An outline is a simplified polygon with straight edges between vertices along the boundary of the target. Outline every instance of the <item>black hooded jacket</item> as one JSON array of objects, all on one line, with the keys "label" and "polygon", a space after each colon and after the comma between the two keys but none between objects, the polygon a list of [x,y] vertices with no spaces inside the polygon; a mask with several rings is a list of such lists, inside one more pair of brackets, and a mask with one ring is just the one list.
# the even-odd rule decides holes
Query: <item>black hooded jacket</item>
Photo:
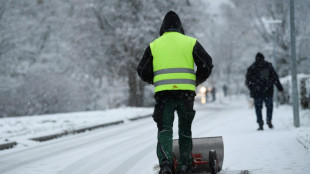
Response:
[{"label": "black hooded jacket", "polygon": [[272,97],[273,95],[273,85],[275,84],[279,91],[283,91],[283,88],[279,80],[278,76],[273,67],[272,64],[264,60],[264,58],[263,54],[259,53],[257,53],[255,62],[248,68],[246,76],[246,84],[250,91],[251,97],[255,98],[262,97]]},{"label": "black hooded jacket", "polygon": [[[213,66],[212,59],[209,55],[204,49],[197,40],[193,50],[193,55],[194,61],[197,67],[196,76],[196,86],[202,83],[210,76]],[[137,68],[138,74],[142,80],[150,84],[153,84],[153,57],[151,51],[150,46],[148,46],[145,51],[143,56]],[[165,32],[169,32],[173,31],[185,34],[181,21],[177,14],[173,11],[169,11],[165,16],[159,32],[161,37]],[[155,94],[155,100],[163,100],[168,99],[175,100],[190,99],[194,99],[196,94],[194,91],[186,90],[169,90],[165,91],[160,91]]]}]

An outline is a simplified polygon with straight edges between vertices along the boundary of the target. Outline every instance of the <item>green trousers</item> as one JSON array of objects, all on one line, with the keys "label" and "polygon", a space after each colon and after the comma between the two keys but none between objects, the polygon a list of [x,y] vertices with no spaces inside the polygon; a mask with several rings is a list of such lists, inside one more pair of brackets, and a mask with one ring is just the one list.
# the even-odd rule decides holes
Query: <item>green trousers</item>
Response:
[{"label": "green trousers", "polygon": [[172,149],[173,126],[174,116],[174,112],[177,111],[179,122],[178,126],[179,128],[179,146],[180,162],[179,160],[180,165],[186,165],[188,166],[192,164],[193,160],[191,155],[192,147],[192,139],[191,126],[195,115],[195,111],[193,109],[193,100],[186,100],[184,101],[175,101],[157,102],[155,106],[153,117],[157,124],[158,130],[158,135],[157,154],[160,165],[163,160],[168,160],[172,163],[173,158]]}]

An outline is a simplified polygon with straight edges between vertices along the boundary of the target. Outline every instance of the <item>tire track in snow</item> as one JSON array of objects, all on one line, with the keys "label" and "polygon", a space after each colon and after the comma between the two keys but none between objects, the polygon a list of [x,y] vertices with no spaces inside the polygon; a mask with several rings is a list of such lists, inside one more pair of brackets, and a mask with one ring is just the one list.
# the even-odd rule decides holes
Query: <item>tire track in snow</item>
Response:
[{"label": "tire track in snow", "polygon": [[[152,141],[153,137],[149,136],[150,135],[145,133],[153,132],[154,128],[146,124],[139,127],[144,130],[142,131],[138,129],[134,129],[128,132],[126,129],[122,129],[126,134],[126,138],[116,142],[106,142],[104,147],[92,153],[76,162],[64,169],[61,173],[73,173],[78,174],[93,173],[91,174],[100,173],[108,173],[108,171],[114,169],[115,165],[121,163],[119,166],[124,167],[123,163],[124,159],[121,158],[127,157],[129,153],[128,151],[134,152],[138,149],[137,146],[142,145],[143,148],[147,144],[153,145]],[[120,134],[113,137],[114,139],[118,139],[124,136]],[[84,161],[93,161],[86,165]],[[139,154],[140,153],[136,152],[136,153],[132,155]],[[126,144],[126,148],[124,148],[124,144]],[[136,137],[143,137],[139,139]],[[150,149],[149,147],[145,149]],[[103,154],[99,156],[98,154]],[[127,154],[126,156],[123,154]]]},{"label": "tire track in snow", "polygon": [[[123,163],[118,165],[110,172],[108,173],[112,174],[121,173],[125,173],[130,170],[131,167],[135,165],[137,161],[141,161],[145,155],[151,151],[152,152],[153,152],[153,148],[155,148],[154,143],[157,143],[154,141],[148,141],[148,145],[144,148],[138,151],[134,154],[126,158],[128,159],[123,162]],[[127,165],[122,165],[125,164]],[[155,154],[154,155],[155,157]]]},{"label": "tire track in snow", "polygon": [[[136,142],[132,141],[132,137],[127,137],[127,138],[123,140],[116,143],[112,143],[105,147],[101,149],[97,149],[96,151],[89,155],[83,158],[66,168],[61,172],[59,173],[63,174],[70,173],[81,174],[90,173],[94,174],[99,173],[109,173],[108,171],[115,168],[116,165],[120,163],[122,164],[124,163],[122,158],[126,157],[123,155],[127,153],[126,158],[129,153],[128,151],[139,144],[144,144],[150,141],[148,140],[150,139],[145,139],[141,141]],[[125,143],[127,147],[128,148],[123,148]],[[132,150],[131,153],[136,151]],[[84,163],[87,161],[89,163]]]}]

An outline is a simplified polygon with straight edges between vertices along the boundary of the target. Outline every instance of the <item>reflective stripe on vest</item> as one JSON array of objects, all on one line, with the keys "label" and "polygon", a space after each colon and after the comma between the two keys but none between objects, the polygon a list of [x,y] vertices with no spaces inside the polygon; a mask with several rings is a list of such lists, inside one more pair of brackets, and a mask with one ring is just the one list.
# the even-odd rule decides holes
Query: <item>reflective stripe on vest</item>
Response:
[{"label": "reflective stripe on vest", "polygon": [[162,80],[154,83],[155,87],[160,85],[175,84],[188,84],[195,85],[195,80],[187,79],[170,79],[166,80]]},{"label": "reflective stripe on vest", "polygon": [[183,68],[172,68],[170,69],[162,69],[154,72],[154,76],[162,74],[171,73],[188,73],[195,74],[194,70],[193,69]]},{"label": "reflective stripe on vest", "polygon": [[[173,84],[190,84],[195,85],[195,80],[189,79],[167,79],[165,80],[160,80],[155,82],[154,85],[155,87],[160,85]],[[194,75],[195,73],[193,69],[183,68],[173,68],[169,69],[162,69],[154,72],[154,77],[156,78],[157,74],[158,75],[173,73],[187,73],[192,74]],[[173,75],[176,76],[178,75]]]},{"label": "reflective stripe on vest", "polygon": [[169,90],[190,90],[195,91],[195,86],[196,76],[194,70],[194,62],[192,54],[196,39],[184,35],[177,32],[166,32],[166,33],[151,43],[150,46],[153,58],[153,66],[155,93],[160,91]]}]

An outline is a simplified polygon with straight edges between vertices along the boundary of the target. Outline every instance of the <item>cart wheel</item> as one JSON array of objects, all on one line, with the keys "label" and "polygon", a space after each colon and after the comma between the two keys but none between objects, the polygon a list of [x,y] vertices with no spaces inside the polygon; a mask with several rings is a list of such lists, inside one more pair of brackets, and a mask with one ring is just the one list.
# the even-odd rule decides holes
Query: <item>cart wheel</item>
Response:
[{"label": "cart wheel", "polygon": [[210,150],[209,153],[209,163],[211,171],[211,174],[216,174],[218,172],[217,159],[217,155],[215,150]]}]

